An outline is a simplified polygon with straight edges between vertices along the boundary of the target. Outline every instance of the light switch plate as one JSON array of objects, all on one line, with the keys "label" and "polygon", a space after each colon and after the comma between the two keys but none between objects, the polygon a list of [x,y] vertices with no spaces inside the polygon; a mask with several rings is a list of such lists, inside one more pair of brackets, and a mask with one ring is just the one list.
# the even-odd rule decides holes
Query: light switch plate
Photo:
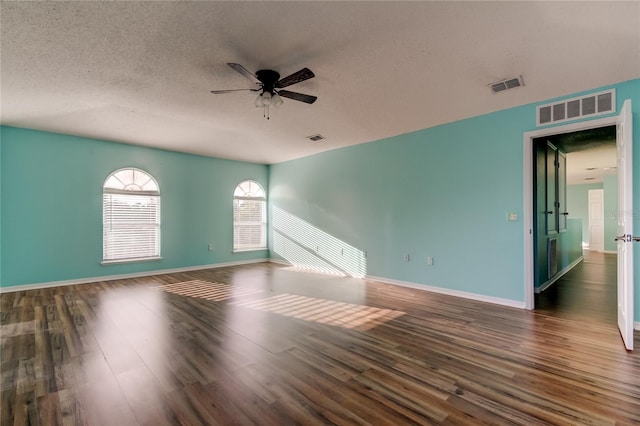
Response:
[{"label": "light switch plate", "polygon": [[518,221],[518,216],[517,212],[508,212],[507,215],[507,221],[514,222]]}]

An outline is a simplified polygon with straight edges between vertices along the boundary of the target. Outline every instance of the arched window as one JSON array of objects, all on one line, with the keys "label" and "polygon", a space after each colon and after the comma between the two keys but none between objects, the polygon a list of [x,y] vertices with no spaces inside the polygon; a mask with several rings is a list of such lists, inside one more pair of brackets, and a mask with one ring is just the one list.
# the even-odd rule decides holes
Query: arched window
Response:
[{"label": "arched window", "polygon": [[157,183],[152,176],[141,170],[133,168],[124,168],[113,172],[106,179],[103,188],[103,263],[149,260],[160,258],[160,193]]},{"label": "arched window", "polygon": [[234,251],[266,249],[266,197],[265,192],[258,182],[247,180],[240,183],[236,188],[234,192],[233,208],[234,224]]}]

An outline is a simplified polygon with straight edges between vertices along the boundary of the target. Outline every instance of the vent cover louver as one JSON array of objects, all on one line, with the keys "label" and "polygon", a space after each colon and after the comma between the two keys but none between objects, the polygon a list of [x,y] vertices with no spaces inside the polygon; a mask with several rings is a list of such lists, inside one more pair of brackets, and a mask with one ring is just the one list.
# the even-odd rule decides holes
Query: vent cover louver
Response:
[{"label": "vent cover louver", "polygon": [[580,118],[588,116],[596,116],[605,114],[615,112],[615,89],[610,90],[548,104],[537,107],[537,124],[538,126],[566,121]]},{"label": "vent cover louver", "polygon": [[307,136],[307,140],[308,139],[313,142],[317,142],[325,139],[325,137],[319,134],[317,134],[315,135]]},{"label": "vent cover louver", "polygon": [[491,89],[494,94],[510,89],[520,87],[524,85],[521,75],[520,77],[506,79],[496,82],[490,84]]}]

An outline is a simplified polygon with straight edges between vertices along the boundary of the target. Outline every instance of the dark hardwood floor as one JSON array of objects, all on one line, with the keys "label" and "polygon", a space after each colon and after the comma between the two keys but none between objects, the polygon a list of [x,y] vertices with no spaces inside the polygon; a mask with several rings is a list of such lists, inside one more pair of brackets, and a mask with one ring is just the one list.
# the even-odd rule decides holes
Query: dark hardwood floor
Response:
[{"label": "dark hardwood floor", "polygon": [[569,318],[582,321],[616,325],[617,319],[617,259],[615,254],[585,251],[583,261],[541,294],[536,296],[536,308],[540,312],[544,312],[558,317]]},{"label": "dark hardwood floor", "polygon": [[561,424],[638,424],[640,420],[640,351],[626,353],[615,326],[615,292],[609,295],[609,259],[591,257],[538,299],[539,310],[525,311],[362,280],[301,272],[275,264],[261,264],[1,294],[1,425],[81,425],[267,425],[360,424],[383,425],[428,424]]}]

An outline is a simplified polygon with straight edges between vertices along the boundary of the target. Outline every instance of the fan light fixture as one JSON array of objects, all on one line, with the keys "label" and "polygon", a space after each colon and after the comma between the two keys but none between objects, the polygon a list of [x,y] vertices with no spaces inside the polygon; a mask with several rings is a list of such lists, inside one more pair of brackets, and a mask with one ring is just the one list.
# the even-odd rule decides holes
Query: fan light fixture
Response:
[{"label": "fan light fixture", "polygon": [[239,64],[235,63],[227,63],[227,65],[257,85],[258,88],[217,90],[209,91],[214,94],[223,94],[237,92],[260,92],[255,101],[256,108],[262,107],[264,110],[264,117],[269,119],[269,106],[277,107],[283,104],[282,96],[284,97],[309,104],[313,104],[318,97],[282,89],[287,87],[315,77],[314,73],[306,67],[288,76],[281,79],[279,73],[273,70],[267,69],[263,69],[256,72],[255,75]]},{"label": "fan light fixture", "polygon": [[276,93],[272,96],[272,104],[276,107],[278,107],[284,103],[284,102],[280,96]]},{"label": "fan light fixture", "polygon": [[278,107],[284,103],[284,102],[277,92],[271,93],[265,90],[260,94],[256,97],[255,104],[256,108],[264,107],[264,117],[269,118],[269,107],[271,106]]}]

